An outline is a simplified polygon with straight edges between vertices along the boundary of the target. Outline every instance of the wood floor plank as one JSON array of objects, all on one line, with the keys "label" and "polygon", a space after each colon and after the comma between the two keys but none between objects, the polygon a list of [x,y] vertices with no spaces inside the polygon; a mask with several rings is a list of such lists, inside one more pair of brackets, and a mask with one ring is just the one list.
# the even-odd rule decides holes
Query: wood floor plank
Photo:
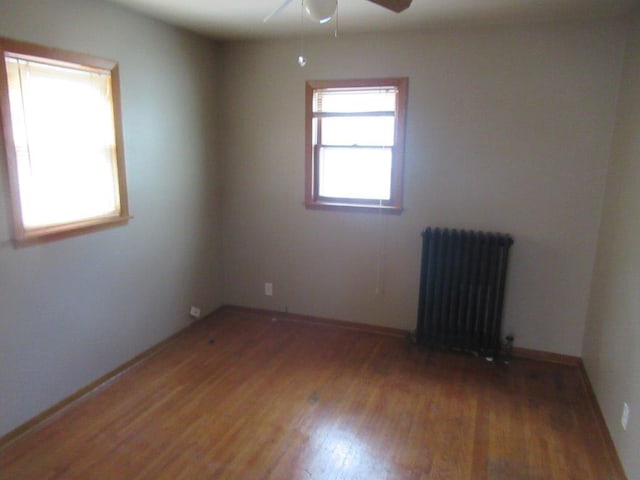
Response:
[{"label": "wood floor plank", "polygon": [[578,367],[515,358],[508,364],[459,355],[421,351],[399,338],[282,319],[276,320],[257,312],[223,311],[189,328],[155,355],[47,421],[0,452],[0,480],[84,479],[373,480],[619,480],[610,461]]}]

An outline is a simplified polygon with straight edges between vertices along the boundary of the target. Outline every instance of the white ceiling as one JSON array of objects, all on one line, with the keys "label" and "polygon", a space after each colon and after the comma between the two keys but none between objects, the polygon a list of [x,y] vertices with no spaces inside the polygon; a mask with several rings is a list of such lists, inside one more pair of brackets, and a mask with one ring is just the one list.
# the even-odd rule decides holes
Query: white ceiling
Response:
[{"label": "white ceiling", "polygon": [[[414,0],[409,9],[397,14],[364,0],[339,0],[339,32],[368,32],[386,30],[406,30],[432,26],[467,25],[490,23],[521,23],[568,20],[583,20],[613,17],[624,15],[640,5],[640,0]],[[295,0],[279,15],[264,24],[263,19],[281,5],[284,0],[106,0],[123,5],[151,16],[219,39],[259,38],[288,36],[300,32],[300,0]],[[334,25],[314,26],[309,20],[305,25],[305,34],[332,32]]]}]

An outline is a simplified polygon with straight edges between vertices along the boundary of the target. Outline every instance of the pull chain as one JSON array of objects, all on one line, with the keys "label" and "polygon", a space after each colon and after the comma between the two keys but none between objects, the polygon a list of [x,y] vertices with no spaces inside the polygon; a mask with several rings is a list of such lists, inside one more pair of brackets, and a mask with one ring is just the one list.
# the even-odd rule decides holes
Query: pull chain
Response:
[{"label": "pull chain", "polygon": [[298,57],[298,65],[302,68],[307,64],[307,60],[304,54],[304,0],[301,0],[300,17],[300,54]]}]

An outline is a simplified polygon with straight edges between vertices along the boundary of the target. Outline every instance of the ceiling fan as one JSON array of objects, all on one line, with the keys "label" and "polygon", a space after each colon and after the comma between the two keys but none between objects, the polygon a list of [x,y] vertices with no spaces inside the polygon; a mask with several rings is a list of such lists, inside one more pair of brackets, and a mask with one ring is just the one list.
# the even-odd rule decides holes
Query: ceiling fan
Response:
[{"label": "ceiling fan", "polygon": [[[302,0],[304,7],[308,14],[312,19],[321,23],[326,23],[332,19],[337,9],[337,0]],[[411,6],[412,0],[367,0],[395,12],[399,13]],[[273,17],[277,15],[285,9],[290,4],[295,0],[284,0],[284,2],[273,12],[264,19],[264,22],[268,22]]]},{"label": "ceiling fan", "polygon": [[[327,23],[335,17],[336,19],[335,34],[337,37],[337,28],[338,0],[300,0],[301,4],[301,41],[300,54],[297,59],[299,67],[304,67],[307,63],[307,59],[304,54],[304,38],[303,27],[304,23],[303,16],[305,10],[310,18],[321,24]],[[367,0],[373,3],[393,11],[399,13],[411,6],[412,0]],[[284,2],[273,12],[262,21],[267,22],[273,17],[281,13],[285,8],[291,4],[294,0],[284,0]]]}]

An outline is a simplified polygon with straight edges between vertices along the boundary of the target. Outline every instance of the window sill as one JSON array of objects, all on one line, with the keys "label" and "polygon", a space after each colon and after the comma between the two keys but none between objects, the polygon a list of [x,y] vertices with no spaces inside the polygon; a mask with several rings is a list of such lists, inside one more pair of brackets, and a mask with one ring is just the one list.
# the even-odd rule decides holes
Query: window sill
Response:
[{"label": "window sill", "polygon": [[29,230],[21,235],[16,235],[13,242],[16,247],[26,246],[38,243],[46,242],[83,234],[127,224],[133,217],[129,216],[112,216],[108,217],[101,217],[78,222],[34,229]]},{"label": "window sill", "polygon": [[314,202],[305,201],[305,209],[349,212],[372,213],[379,213],[400,215],[403,211],[403,207],[385,205],[381,206],[368,204],[344,203],[336,202]]}]

